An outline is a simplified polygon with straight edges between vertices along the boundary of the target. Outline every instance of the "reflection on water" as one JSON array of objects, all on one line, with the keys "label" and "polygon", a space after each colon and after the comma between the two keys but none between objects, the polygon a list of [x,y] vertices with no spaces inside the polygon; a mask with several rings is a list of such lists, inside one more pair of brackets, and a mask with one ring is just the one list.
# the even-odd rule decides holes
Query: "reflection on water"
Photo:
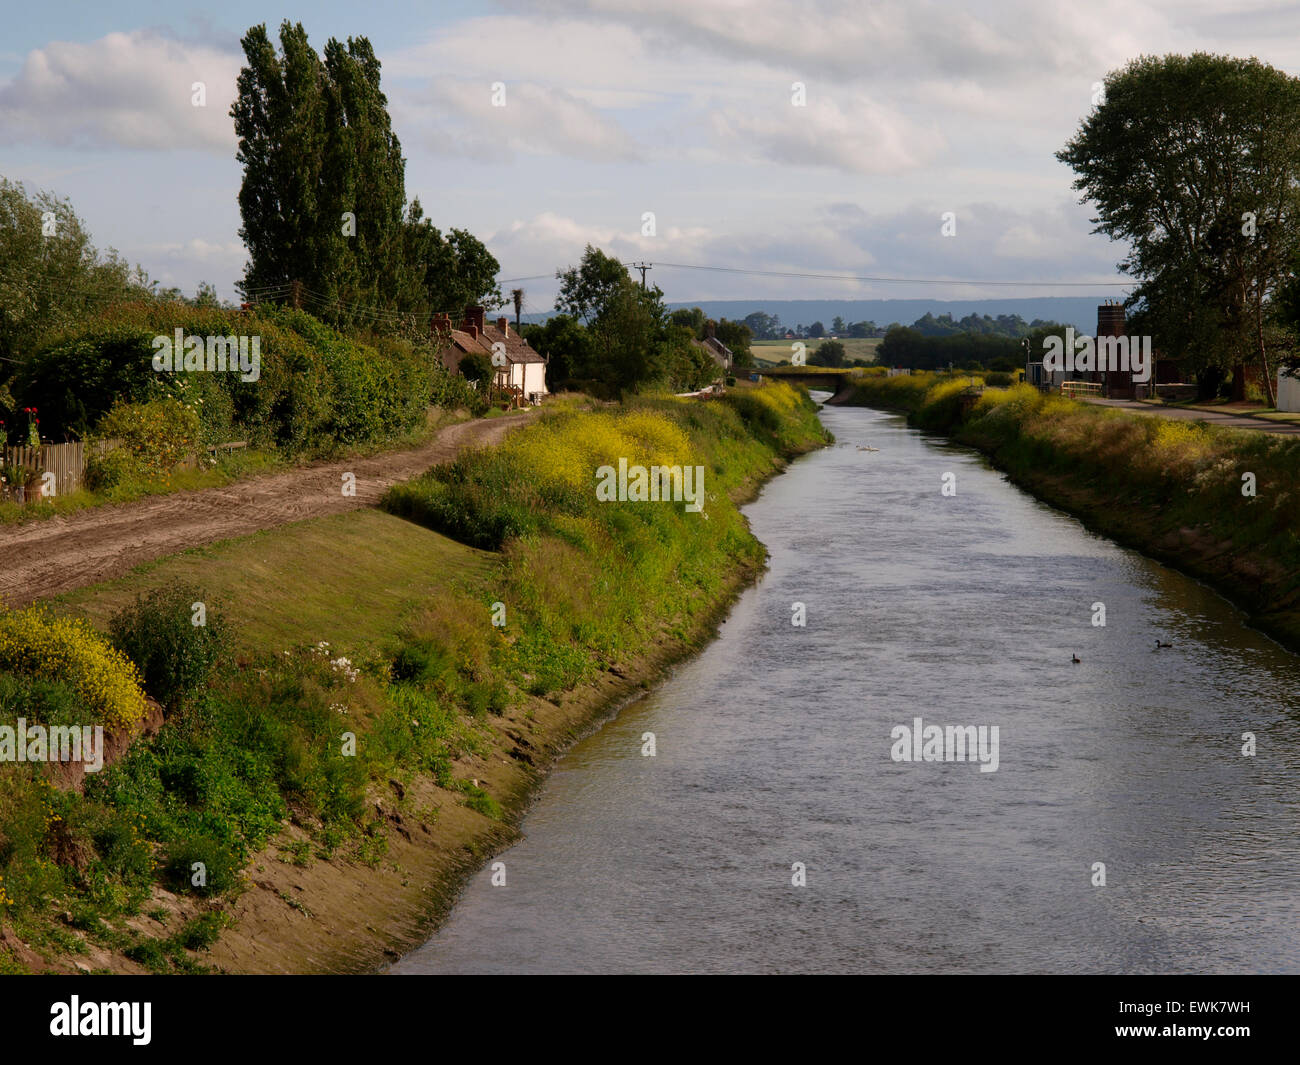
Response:
[{"label": "reflection on water", "polygon": [[[564,758],[524,823],[525,840],[504,854],[509,886],[494,889],[485,870],[472,881],[442,932],[393,967],[395,972],[1255,972],[1300,971],[1298,788],[1300,784],[1300,661],[1248,627],[1226,602],[1193,581],[1105,541],[1018,491],[974,454],[917,434],[893,414],[831,407],[822,414],[838,445],[802,459],[746,510],[755,533],[772,552],[769,575],[741,598],[714,644]],[[1000,768],[983,774],[975,763],[892,762],[890,730],[919,716],[928,724],[1000,726]],[[655,732],[658,756],[641,757],[641,735]],[[1257,736],[1257,757],[1241,756],[1242,732]],[[792,863],[806,864],[807,887],[791,886]],[[793,603],[805,603],[807,627],[791,626]],[[941,476],[956,473],[957,495],[941,496]],[[1105,862],[1106,887],[1092,886],[1093,863]],[[1097,603],[1105,603],[1106,627],[1090,624]]]}]

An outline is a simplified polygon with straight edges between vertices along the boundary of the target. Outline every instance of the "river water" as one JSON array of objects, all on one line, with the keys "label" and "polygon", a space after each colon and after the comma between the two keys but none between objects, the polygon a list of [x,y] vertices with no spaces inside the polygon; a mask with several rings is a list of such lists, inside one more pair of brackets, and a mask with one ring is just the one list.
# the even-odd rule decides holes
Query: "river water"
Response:
[{"label": "river water", "polygon": [[[1019,491],[974,453],[912,431],[899,416],[863,408],[824,408],[838,444],[800,459],[745,510],[771,555],[769,573],[739,599],[715,643],[575,748],[559,763],[524,822],[524,839],[502,855],[507,883],[495,887],[486,868],[470,882],[442,931],[393,967],[394,973],[621,972],[1300,972],[1300,660],[1245,625],[1241,613],[1198,583],[1105,540]],[[891,729],[922,724],[999,726],[997,771],[971,761],[892,761]],[[956,495],[942,495],[943,474],[955,473]],[[1244,732],[1254,733],[1257,754],[1242,755]],[[642,755],[644,733],[654,733],[657,754]],[[1094,603],[1105,604],[1105,627],[1093,626]],[[806,626],[793,626],[794,603],[804,604]],[[794,863],[803,863],[806,885],[794,886]]]}]

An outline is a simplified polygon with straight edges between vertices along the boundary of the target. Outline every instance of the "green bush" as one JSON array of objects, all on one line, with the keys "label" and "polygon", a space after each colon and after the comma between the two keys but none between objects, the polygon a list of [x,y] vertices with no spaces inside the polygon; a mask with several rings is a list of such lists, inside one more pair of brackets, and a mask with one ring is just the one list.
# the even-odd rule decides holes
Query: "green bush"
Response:
[{"label": "green bush", "polygon": [[[135,662],[143,677],[146,690],[169,711],[173,711],[203,688],[222,656],[230,651],[231,639],[224,621],[216,611],[207,610],[204,592],[192,585],[156,589],[146,597],[137,596],[135,604],[120,611],[111,619],[110,632],[115,646]],[[203,625],[194,622],[201,615],[196,604],[203,605]]]},{"label": "green bush", "polygon": [[486,355],[476,352],[471,352],[464,355],[459,364],[459,373],[472,384],[481,385],[491,382],[494,373],[492,364]]},{"label": "green bush", "polygon": [[995,372],[986,374],[984,379],[986,387],[1007,388],[1011,386],[1013,382],[1011,374],[1003,372]]},{"label": "green bush", "polygon": [[87,456],[84,477],[85,487],[95,492],[109,492],[114,489],[132,484],[141,478],[142,472],[139,462],[130,450],[115,447],[104,451],[94,450]]},{"label": "green bush", "polygon": [[[363,343],[340,334],[305,312],[266,305],[248,313],[160,301],[116,305],[94,320],[44,343],[18,371],[12,390],[20,405],[40,408],[43,429],[50,437],[68,433],[86,436],[117,403],[146,404],[169,397],[200,412],[200,444],[211,445],[239,437],[258,447],[277,447],[291,453],[323,453],[339,446],[383,440],[404,434],[420,426],[440,378],[432,348],[390,337]],[[173,337],[177,328],[186,336],[259,337],[260,373],[257,381],[244,381],[240,372],[157,372],[153,367],[155,336]]]},{"label": "green bush", "polygon": [[236,886],[240,859],[225,841],[206,836],[198,836],[191,839],[176,841],[169,849],[165,867],[167,880],[172,888],[180,892],[195,892],[206,897],[223,894]]},{"label": "green bush", "polygon": [[99,423],[97,433],[101,438],[120,440],[122,449],[129,452],[141,472],[150,477],[161,475],[173,469],[183,460],[194,453],[200,442],[200,423],[196,405],[186,405],[174,398],[167,397],[145,403],[117,403]]}]

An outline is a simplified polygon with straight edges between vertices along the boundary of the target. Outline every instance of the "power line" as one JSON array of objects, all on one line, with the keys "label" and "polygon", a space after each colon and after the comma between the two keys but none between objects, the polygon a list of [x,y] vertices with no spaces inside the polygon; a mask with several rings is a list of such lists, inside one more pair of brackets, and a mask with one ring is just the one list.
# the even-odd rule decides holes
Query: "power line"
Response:
[{"label": "power line", "polygon": [[[653,267],[658,267],[770,277],[900,284],[989,286],[995,287],[1049,288],[1072,287],[1085,288],[1108,287],[1132,288],[1138,281],[1096,281],[1020,280],[953,278],[921,278],[863,275],[851,275],[811,272],[765,270],[750,268],[657,262],[637,262],[620,265],[641,271],[643,288],[645,284],[645,271]],[[522,281],[554,279],[554,275],[547,274],[500,280],[501,285]]]},{"label": "power line", "polygon": [[[755,269],[655,262],[650,266],[762,276],[872,282],[947,285],[976,285],[1010,287],[1133,287],[1137,282],[1026,281],[967,279],[911,278],[856,275],[843,275],[801,272],[759,270]],[[636,269],[643,264],[632,264]]]}]

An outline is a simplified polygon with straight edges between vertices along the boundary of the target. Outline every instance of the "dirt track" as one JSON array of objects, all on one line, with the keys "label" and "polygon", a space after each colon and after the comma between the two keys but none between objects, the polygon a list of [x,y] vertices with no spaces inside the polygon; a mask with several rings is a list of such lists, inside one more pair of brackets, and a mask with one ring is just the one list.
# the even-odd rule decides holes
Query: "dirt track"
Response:
[{"label": "dirt track", "polygon": [[[464,447],[496,443],[527,415],[461,422],[443,429],[434,440],[418,449],[313,465],[237,482],[228,486],[148,498],[135,503],[92,508],[61,517],[14,526],[0,526],[0,598],[13,607],[120,575],[142,563],[210,542],[245,535],[284,524],[375,505],[385,489],[454,456]],[[355,474],[355,496],[342,495],[343,473]]]}]

